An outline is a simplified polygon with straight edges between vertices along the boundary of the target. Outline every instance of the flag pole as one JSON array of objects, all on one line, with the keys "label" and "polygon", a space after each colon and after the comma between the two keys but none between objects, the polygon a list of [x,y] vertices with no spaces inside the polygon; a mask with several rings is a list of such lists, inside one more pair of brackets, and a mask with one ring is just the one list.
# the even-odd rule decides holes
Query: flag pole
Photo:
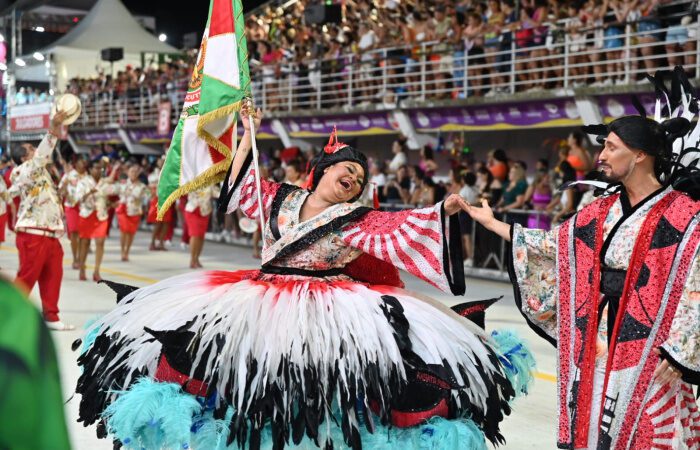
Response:
[{"label": "flag pole", "polygon": [[255,111],[253,108],[253,114],[249,114],[248,117],[251,133],[251,141],[253,157],[253,162],[255,169],[255,177],[258,208],[261,231],[261,238],[263,249],[266,247],[266,235],[265,218],[263,206],[260,175],[260,169],[258,157],[259,155],[256,140],[256,133],[254,121]]}]

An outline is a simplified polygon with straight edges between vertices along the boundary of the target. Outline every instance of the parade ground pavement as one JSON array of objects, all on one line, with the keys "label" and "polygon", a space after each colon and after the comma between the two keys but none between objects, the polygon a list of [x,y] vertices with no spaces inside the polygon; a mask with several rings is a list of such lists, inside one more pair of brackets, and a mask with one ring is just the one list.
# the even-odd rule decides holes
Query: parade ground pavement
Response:
[{"label": "parade ground pavement", "polygon": [[[556,386],[555,349],[530,330],[515,305],[510,284],[468,278],[466,297],[456,297],[441,293],[426,283],[402,273],[407,288],[431,296],[449,305],[468,300],[484,299],[504,295],[503,299],[489,309],[486,315],[487,329],[514,329],[525,339],[535,355],[538,364],[535,381],[528,396],[515,401],[511,415],[500,425],[507,442],[500,449],[514,450],[537,449],[556,449]],[[64,276],[60,299],[61,318],[65,322],[76,325],[76,331],[52,332],[60,364],[63,391],[66,402],[66,415],[74,450],[106,450],[114,448],[109,440],[97,440],[94,426],[85,428],[77,422],[78,398],[71,395],[80,371],[75,361],[77,354],[71,351],[71,343],[82,334],[81,330],[86,322],[108,312],[115,304],[115,295],[104,285],[99,285],[91,281],[78,281],[78,271],[71,269],[70,243],[64,238]],[[134,243],[130,262],[120,261],[118,236],[113,231],[113,237],[106,241],[102,278],[136,286],[144,286],[189,270],[189,252],[176,243],[167,251],[147,251],[150,237],[146,232],[139,232]],[[201,258],[204,269],[227,270],[259,268],[259,261],[251,258],[251,248],[207,242]],[[7,241],[0,246],[0,268],[3,275],[12,279],[16,275],[18,260],[13,234],[8,232]],[[32,293],[32,299],[38,306],[38,287]],[[92,266],[88,265],[88,279],[92,279]],[[94,260],[94,253],[87,256],[89,265]]]}]

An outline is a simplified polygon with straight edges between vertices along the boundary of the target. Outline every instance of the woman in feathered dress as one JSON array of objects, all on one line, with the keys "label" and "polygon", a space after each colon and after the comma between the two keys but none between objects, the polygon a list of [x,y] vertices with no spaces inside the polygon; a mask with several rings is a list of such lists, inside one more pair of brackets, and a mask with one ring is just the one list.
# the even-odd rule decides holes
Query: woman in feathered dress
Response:
[{"label": "woman in feathered dress", "polygon": [[[406,270],[444,291],[460,295],[465,291],[457,213],[464,205],[457,195],[432,207],[398,212],[380,212],[355,204],[367,182],[367,160],[363,154],[338,141],[334,134],[321,155],[312,164],[308,189],[260,180],[266,231],[261,270],[192,272],[139,289],[110,284],[118,292],[119,306],[88,328],[79,362],[83,370],[76,391],[82,395],[79,420],[87,425],[98,422],[98,434],[129,448],[304,448],[435,449],[485,449],[485,438],[494,443],[503,442],[498,423],[510,412],[509,400],[527,388],[534,362],[525,347],[506,332],[490,336],[465,317],[483,313],[486,302],[465,304],[451,310],[435,300],[403,289],[395,268]],[[259,218],[249,127],[244,119],[245,132],[236,151],[219,200],[229,213],[239,208],[249,218]]]}]

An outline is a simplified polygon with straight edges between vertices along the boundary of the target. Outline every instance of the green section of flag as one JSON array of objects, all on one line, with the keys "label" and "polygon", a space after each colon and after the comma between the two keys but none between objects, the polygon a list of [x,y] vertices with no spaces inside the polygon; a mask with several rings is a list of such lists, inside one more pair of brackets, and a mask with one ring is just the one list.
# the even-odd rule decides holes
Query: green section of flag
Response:
[{"label": "green section of flag", "polygon": [[171,140],[170,148],[165,162],[161,170],[157,193],[159,201],[158,208],[160,209],[164,201],[175,191],[180,187],[180,173],[182,165],[181,144],[184,125],[184,119],[180,118]]},{"label": "green section of flag", "polygon": [[[194,70],[189,90],[190,94],[199,92],[199,98],[193,95],[185,107],[173,135],[167,157],[160,176],[158,188],[158,215],[160,219],[179,197],[217,182],[223,178],[232,158],[232,146],[224,136],[235,122],[243,99],[250,96],[250,77],[248,64],[247,43],[244,30],[245,22],[241,0],[231,0],[231,10],[215,16],[215,26],[219,31],[210,36],[213,10],[220,12],[228,9],[226,3],[222,4],[220,0],[211,0],[205,38],[200,49],[200,56]],[[226,28],[232,23],[235,31],[235,43],[221,44],[221,36],[232,36],[221,31],[221,19],[228,21],[228,14],[233,14],[229,22],[223,22]],[[226,82],[204,72],[212,71],[225,74]],[[234,52],[237,57],[238,74],[232,74],[229,70],[236,71],[232,61]],[[229,60],[220,57],[222,48],[231,56]],[[212,43],[212,47],[207,53],[207,40],[220,39]]]},{"label": "green section of flag", "polygon": [[250,96],[250,93],[247,93],[243,90],[234,89],[229,85],[215,78],[208,76],[204,73],[202,83],[202,95],[199,104],[199,113],[200,117],[240,101],[244,98]]}]

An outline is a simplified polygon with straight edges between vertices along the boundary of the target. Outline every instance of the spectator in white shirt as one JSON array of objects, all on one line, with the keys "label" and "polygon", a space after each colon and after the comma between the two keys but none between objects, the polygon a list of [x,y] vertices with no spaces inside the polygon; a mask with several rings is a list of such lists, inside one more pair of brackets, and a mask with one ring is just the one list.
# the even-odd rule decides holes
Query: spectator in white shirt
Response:
[{"label": "spectator in white shirt", "polygon": [[401,166],[407,165],[407,150],[406,139],[402,137],[393,142],[392,147],[392,152],[394,155],[388,166],[388,172],[395,174]]}]

